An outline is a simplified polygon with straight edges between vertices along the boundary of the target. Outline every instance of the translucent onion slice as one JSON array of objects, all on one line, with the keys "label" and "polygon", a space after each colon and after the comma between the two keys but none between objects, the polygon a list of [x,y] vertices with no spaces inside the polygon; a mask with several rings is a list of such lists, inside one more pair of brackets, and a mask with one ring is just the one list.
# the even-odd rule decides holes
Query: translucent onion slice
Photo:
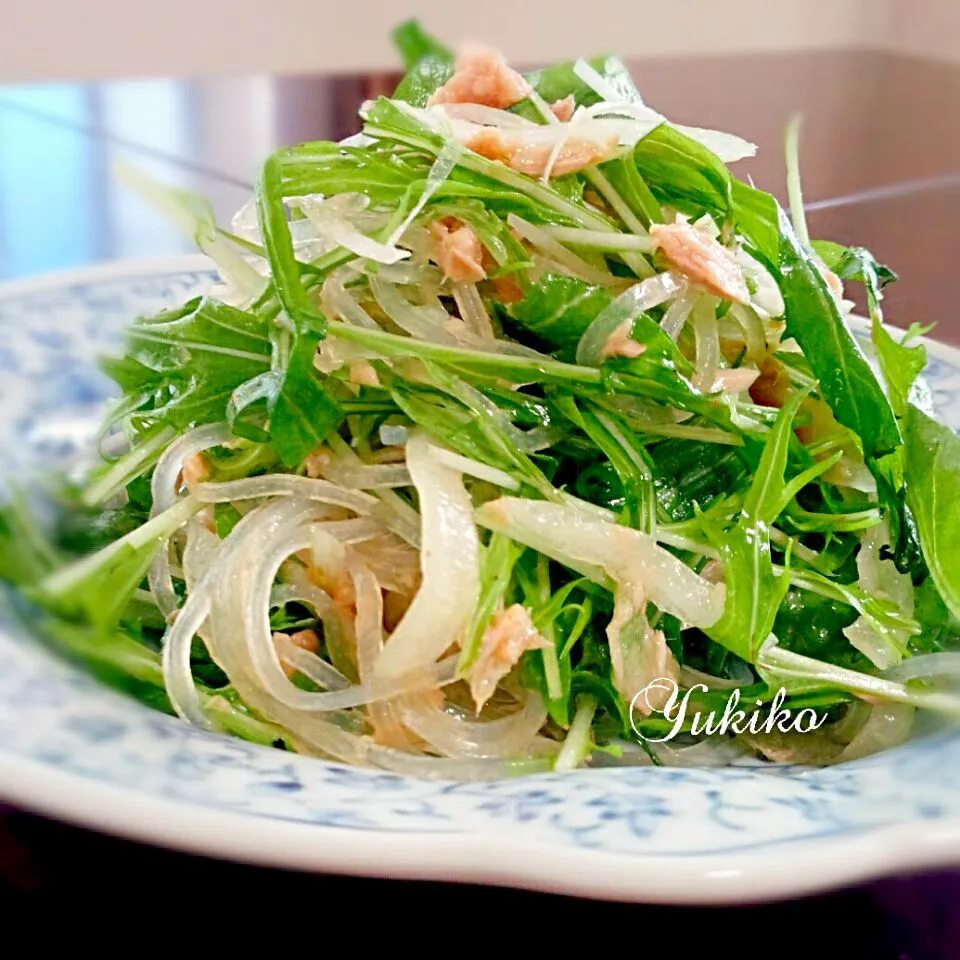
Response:
[{"label": "translucent onion slice", "polygon": [[515,230],[519,235],[542,251],[572,275],[588,282],[606,286],[615,283],[616,278],[608,271],[592,265],[571,251],[545,229],[535,225],[510,212],[507,218],[509,226]]},{"label": "translucent onion slice", "polygon": [[450,329],[451,323],[456,322],[442,307],[432,307],[411,304],[403,295],[396,286],[374,275],[369,281],[371,291],[380,307],[394,323],[411,336],[424,341],[448,345],[458,345],[461,341]]},{"label": "translucent onion slice", "polygon": [[346,249],[360,257],[382,263],[391,264],[410,256],[409,252],[394,245],[379,242],[361,232],[351,221],[330,205],[330,201],[313,197],[296,197],[296,204],[310,220],[320,237]]},{"label": "translucent onion slice", "polygon": [[217,423],[202,426],[183,435],[171,444],[157,462],[151,482],[151,497],[152,503],[151,516],[155,516],[173,505],[178,495],[178,479],[182,472],[184,464],[189,458],[201,452],[225,444],[233,435],[227,423]]},{"label": "translucent onion slice", "polygon": [[631,251],[645,253],[652,252],[655,248],[654,241],[646,235],[638,235],[559,226],[550,226],[543,228],[547,234],[559,242],[572,245],[611,251]]},{"label": "translucent onion slice", "polygon": [[[226,423],[217,423],[202,426],[183,435],[170,444],[158,461],[151,480],[151,518],[156,516],[173,506],[178,496],[178,482],[185,463],[189,458],[205,450],[222,445],[232,437],[232,432]],[[170,552],[172,544],[162,546],[148,571],[148,584],[155,603],[168,622],[180,607],[173,583]]]},{"label": "translucent onion slice", "polygon": [[721,131],[683,125],[677,125],[671,124],[675,129],[704,146],[718,156],[723,162],[728,164],[756,156],[758,146],[733,134]]},{"label": "translucent onion slice", "polygon": [[741,332],[746,348],[745,358],[747,362],[762,362],[767,348],[765,327],[762,319],[755,310],[740,304],[732,304],[729,313],[730,317],[735,320]]},{"label": "translucent onion slice", "polygon": [[411,486],[411,479],[407,467],[400,465],[372,465],[366,464],[354,466],[338,462],[337,458],[333,458],[330,463],[320,467],[320,473],[326,478],[345,488],[361,490],[381,488],[393,488]]},{"label": "translucent onion slice", "polygon": [[[356,641],[358,672],[361,681],[370,681],[383,647],[384,638],[383,621],[384,610],[381,586],[376,576],[355,554],[350,561],[350,574],[354,587],[356,599]],[[367,714],[376,739],[380,742],[396,745],[409,743],[409,736],[403,728],[395,702],[378,702],[367,705]]]},{"label": "translucent onion slice", "polygon": [[387,241],[388,245],[392,246],[397,243],[417,217],[430,198],[450,175],[460,159],[462,152],[461,146],[454,140],[447,140],[432,165],[427,177],[424,188],[416,202],[406,216]]},{"label": "translucent onion slice", "polygon": [[521,147],[551,148],[571,136],[570,128],[574,127],[578,138],[605,143],[615,138],[620,145],[633,146],[656,127],[660,121],[641,118],[636,110],[607,110],[607,117],[583,111],[578,119],[576,115],[568,123],[517,125],[510,127],[473,121],[432,108],[419,108],[394,100],[395,104],[434,133],[460,144],[467,144],[475,137],[486,130],[499,129],[503,131],[502,136]]},{"label": "translucent onion slice", "polygon": [[330,319],[341,319],[345,322],[371,329],[380,329],[375,320],[363,309],[346,289],[335,275],[331,275],[325,281],[321,289],[321,303],[326,313]]},{"label": "translucent onion slice", "polygon": [[201,517],[194,517],[188,524],[186,530],[186,543],[183,550],[182,571],[188,594],[192,591],[204,572],[212,563],[221,545],[221,539],[208,528],[206,521]]},{"label": "translucent onion slice", "polygon": [[599,365],[606,345],[611,334],[623,324],[636,318],[646,311],[667,301],[679,293],[687,284],[676,274],[666,272],[654,276],[635,284],[614,300],[597,315],[580,339],[576,353],[576,363],[587,366]]},{"label": "translucent onion slice", "polygon": [[324,642],[328,655],[334,666],[341,674],[355,676],[355,652],[356,644],[352,622],[343,610],[335,604],[329,594],[310,580],[305,567],[289,564],[281,571],[285,582],[274,586],[271,592],[271,606],[282,597],[295,600],[313,609],[323,625]]},{"label": "translucent onion slice", "polygon": [[431,454],[440,463],[462,473],[491,483],[506,489],[518,490],[520,486],[519,482],[503,471],[478,461],[460,455],[441,447],[431,446]]},{"label": "translucent onion slice", "polygon": [[915,679],[938,678],[945,678],[960,679],[960,652],[940,652],[911,657],[902,663],[886,671],[885,676],[890,679],[900,682],[904,682]]},{"label": "translucent onion slice", "polygon": [[453,294],[461,317],[470,333],[479,338],[490,340],[494,339],[494,333],[490,318],[476,284],[471,283],[453,284]]},{"label": "translucent onion slice", "polygon": [[[390,530],[415,547],[420,547],[420,516],[410,504],[391,489],[381,487],[376,489],[375,495],[380,501],[372,511],[374,516]],[[351,446],[334,434],[328,438],[328,445],[339,460],[351,468],[365,466],[364,462]]]},{"label": "translucent onion slice", "polygon": [[725,590],[722,584],[710,584],[643,532],[610,523],[589,520],[569,507],[548,502],[505,497],[483,505],[476,513],[477,521],[483,526],[498,531],[575,569],[601,569],[618,584],[630,589],[641,583],[649,600],[662,610],[675,616],[686,624],[703,628],[713,624],[722,616]]},{"label": "translucent onion slice", "polygon": [[661,321],[661,327],[672,340],[676,341],[688,319],[699,295],[699,291],[690,288],[689,284],[685,283],[674,301],[670,304]]},{"label": "translucent onion slice", "polygon": [[853,739],[838,755],[835,762],[845,762],[874,754],[898,746],[906,741],[911,731],[916,711],[914,707],[902,704],[881,704],[873,707],[866,722]]},{"label": "translucent onion slice", "polygon": [[403,618],[387,641],[374,673],[381,678],[395,677],[433,662],[449,647],[461,641],[473,615],[479,596],[479,539],[473,517],[473,506],[459,472],[441,463],[432,455],[428,438],[424,434],[414,433],[407,445],[407,463],[417,491],[422,519],[422,584]]},{"label": "translucent onion slice", "polygon": [[713,742],[706,740],[690,746],[675,747],[668,743],[656,744],[655,749],[658,758],[664,766],[687,767],[725,767],[743,757],[743,751],[732,741]]},{"label": "translucent onion slice", "polygon": [[[912,617],[914,608],[914,590],[912,580],[909,576],[898,572],[892,560],[884,559],[881,552],[890,540],[889,523],[885,521],[860,533],[861,545],[856,560],[860,584],[868,594],[889,598],[908,617]],[[892,630],[887,636],[878,632],[867,618],[859,617],[855,622],[842,631],[854,647],[870,659],[873,664],[884,671],[903,660],[903,653],[912,634],[909,630]]]},{"label": "translucent onion slice", "polygon": [[340,671],[315,654],[296,645],[282,634],[277,634],[278,654],[282,662],[296,670],[325,690],[344,690],[351,686],[350,682]]},{"label": "translucent onion slice", "polygon": [[355,543],[351,555],[360,558],[379,583],[383,589],[405,595],[413,595],[420,583],[421,576],[419,551],[391,532],[381,536]]},{"label": "translucent onion slice", "polygon": [[340,506],[362,514],[370,514],[378,502],[375,497],[361,492],[346,490],[337,484],[322,480],[284,474],[270,474],[264,476],[224,482],[209,482],[197,484],[194,489],[194,495],[198,501],[205,503],[217,503],[273,497],[292,497]]},{"label": "translucent onion slice", "polygon": [[262,538],[270,528],[310,517],[315,505],[299,501],[280,501],[252,511],[237,524],[191,592],[163,638],[162,665],[166,692],[176,713],[183,718],[199,726],[207,728],[211,726],[204,712],[194,682],[190,663],[192,642],[209,615],[219,580],[228,572],[230,561],[237,551],[245,549],[248,543]]},{"label": "translucent onion slice", "polygon": [[885,670],[902,661],[902,655],[890,641],[876,630],[867,618],[860,616],[851,624],[841,631],[855,649],[859,651],[881,670]]},{"label": "translucent onion slice", "polygon": [[540,695],[530,692],[521,709],[508,716],[488,721],[470,720],[413,697],[405,697],[400,700],[399,712],[404,724],[443,755],[454,757],[501,758],[534,753],[557,753],[561,747],[558,742],[536,737],[546,718],[547,712]]},{"label": "translucent onion slice", "polygon": [[[286,728],[299,749],[359,765],[374,765],[418,776],[442,779],[495,779],[517,769],[518,763],[495,760],[455,759],[415,756],[375,744],[366,737],[344,729],[325,715],[293,708],[274,697],[256,680],[247,654],[249,646],[243,632],[253,610],[248,609],[251,593],[258,593],[265,575],[269,581],[269,569],[283,550],[297,546],[297,527],[308,521],[311,505],[293,500],[268,504],[250,514],[254,519],[218,560],[219,569],[208,573],[211,588],[209,626],[211,655],[226,672],[239,695],[254,710]],[[450,658],[425,670],[422,681],[432,689],[453,678],[457,658]],[[416,685],[404,680],[389,695],[415,692]],[[546,761],[533,759],[529,763],[530,770],[546,769]],[[271,541],[271,558],[263,558],[264,535]],[[335,697],[349,691],[333,691],[312,696]],[[259,616],[267,624],[265,610]],[[298,692],[284,677],[288,687]],[[231,536],[242,528],[239,523]]]},{"label": "translucent onion slice", "polygon": [[866,592],[885,596],[895,603],[909,618],[914,614],[914,593],[913,582],[909,575],[899,573],[892,559],[884,559],[883,551],[890,541],[889,521],[884,519],[881,523],[863,531],[860,535],[861,546],[856,559],[860,584]]},{"label": "translucent onion slice", "polygon": [[269,611],[272,588],[277,572],[287,557],[311,547],[314,542],[325,535],[321,524],[280,524],[274,526],[271,537],[265,546],[261,540],[257,550],[233,551],[234,561],[233,572],[223,582],[221,593],[229,587],[240,618],[233,632],[215,641],[221,651],[226,647],[235,654],[243,653],[240,659],[261,690],[277,703],[300,712],[332,712],[391,698],[403,693],[433,688],[454,678],[454,658],[449,658],[445,665],[429,664],[417,671],[407,671],[384,682],[372,682],[338,690],[317,693],[298,689],[288,680],[281,667],[269,621]]},{"label": "translucent onion slice", "polygon": [[696,370],[693,380],[694,385],[700,390],[708,393],[713,391],[720,360],[719,332],[713,297],[702,297],[697,303],[692,314],[693,326],[695,338]]},{"label": "translucent onion slice", "polygon": [[428,109],[440,113],[449,118],[464,120],[474,123],[490,126],[506,128],[536,128],[537,124],[520,115],[504,110],[473,103],[444,103],[436,105]]}]

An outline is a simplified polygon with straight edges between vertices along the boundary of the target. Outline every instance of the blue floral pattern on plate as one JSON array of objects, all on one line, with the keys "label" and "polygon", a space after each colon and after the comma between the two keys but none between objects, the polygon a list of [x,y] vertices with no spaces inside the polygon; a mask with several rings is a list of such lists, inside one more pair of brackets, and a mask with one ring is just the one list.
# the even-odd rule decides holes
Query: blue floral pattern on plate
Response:
[{"label": "blue floral pattern on plate", "polygon": [[[314,838],[330,830],[385,836],[419,835],[424,845],[448,842],[450,837],[494,838],[636,862],[637,872],[650,858],[701,859],[722,855],[729,864],[741,853],[781,855],[802,845],[836,843],[894,828],[960,818],[960,734],[948,733],[922,739],[877,757],[822,771],[745,764],[723,769],[601,769],[477,784],[426,782],[388,773],[349,768],[209,734],[150,710],[106,688],[9,625],[0,632],[0,794],[20,770],[44,768],[62,773],[65,782],[124,789],[131,795],[248,817],[252,822],[279,821],[301,825]],[[133,316],[177,304],[207,289],[214,275],[200,258],[187,263],[107,266],[79,276],[14,284],[0,289],[0,478],[44,466],[68,466],[92,440],[111,387],[94,366],[96,355],[119,345],[122,326]],[[939,409],[960,427],[960,352],[932,343],[928,380]],[[643,884],[624,881],[623,896],[643,895]]]}]

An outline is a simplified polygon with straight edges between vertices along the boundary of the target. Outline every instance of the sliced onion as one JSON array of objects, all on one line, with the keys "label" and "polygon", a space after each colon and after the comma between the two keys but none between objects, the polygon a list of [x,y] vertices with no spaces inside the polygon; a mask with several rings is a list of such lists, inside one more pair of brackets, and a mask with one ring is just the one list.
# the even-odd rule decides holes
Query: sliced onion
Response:
[{"label": "sliced onion", "polygon": [[867,529],[860,534],[861,545],[856,560],[860,584],[867,593],[884,596],[892,601],[909,617],[913,615],[914,607],[914,593],[913,582],[909,575],[900,573],[892,560],[882,558],[883,548],[890,543],[889,521],[883,519],[881,523]]},{"label": "sliced onion", "polygon": [[624,323],[633,320],[646,311],[668,300],[679,292],[686,283],[677,275],[666,271],[635,284],[614,300],[597,315],[580,339],[576,353],[576,363],[583,365],[598,365],[605,346],[611,334]]},{"label": "sliced onion", "polygon": [[[914,591],[911,577],[898,572],[892,560],[883,559],[881,552],[890,539],[888,521],[884,521],[860,533],[861,546],[856,559],[860,585],[868,594],[890,599],[907,618],[912,617],[914,606]],[[911,634],[909,629],[891,629],[886,635],[879,632],[868,618],[862,616],[842,631],[852,645],[870,659],[873,664],[884,671],[901,661]]]},{"label": "sliced onion", "polygon": [[341,608],[335,604],[329,594],[311,580],[306,569],[300,565],[288,564],[281,570],[284,583],[274,586],[271,592],[271,606],[285,596],[287,601],[295,600],[313,609],[323,626],[324,642],[329,657],[336,669],[343,675],[355,675],[355,652],[356,644],[352,623]]},{"label": "sliced onion", "polygon": [[191,457],[208,449],[222,445],[232,438],[232,431],[226,423],[215,423],[200,427],[185,434],[172,443],[158,460],[151,482],[152,517],[174,505],[178,494],[178,481],[186,461]]},{"label": "sliced onion", "polygon": [[488,314],[476,284],[471,283],[453,284],[453,294],[461,317],[470,333],[480,338],[490,340],[494,339],[494,333],[490,318]]},{"label": "sliced onion", "polygon": [[332,206],[330,200],[306,196],[296,198],[294,202],[308,218],[321,238],[344,248],[360,257],[382,263],[391,264],[410,256],[409,252],[394,245],[379,242],[361,232],[355,225]]},{"label": "sliced onion", "polygon": [[729,315],[737,324],[742,334],[746,349],[745,359],[749,362],[761,363],[767,352],[766,331],[762,319],[755,310],[739,304],[733,304],[729,311]]},{"label": "sliced onion", "polygon": [[[416,286],[426,291],[437,292],[443,283],[442,271],[426,259],[428,252],[425,244],[425,252],[415,251],[414,258],[391,265],[368,264],[364,272],[368,278],[374,275],[397,285]],[[405,237],[404,246],[412,246],[407,243]]]},{"label": "sliced onion", "polygon": [[478,461],[460,455],[441,447],[432,445],[431,453],[438,462],[459,472],[488,482],[503,488],[513,490],[518,490],[520,486],[519,482],[503,471]]},{"label": "sliced onion", "polygon": [[361,307],[336,276],[331,275],[324,283],[321,289],[321,303],[329,319],[341,319],[345,322],[371,329],[380,329],[375,320]]},{"label": "sliced onion", "polygon": [[546,718],[547,712],[540,695],[530,692],[520,710],[508,716],[488,721],[473,721],[446,712],[440,707],[407,696],[400,701],[399,713],[405,725],[441,753],[451,757],[504,758],[531,753],[556,753],[560,747],[559,742],[536,738]]},{"label": "sliced onion", "polygon": [[447,140],[432,165],[425,182],[424,188],[416,202],[400,225],[396,229],[387,242],[391,246],[397,243],[419,214],[430,198],[449,176],[459,161],[462,153],[462,147],[454,140]]},{"label": "sliced onion", "polygon": [[500,532],[575,569],[600,568],[625,589],[630,590],[637,584],[641,584],[649,600],[662,610],[693,626],[709,627],[719,619],[723,611],[725,590],[723,585],[709,583],[658,544],[653,538],[637,530],[610,523],[590,521],[569,507],[547,502],[505,497],[483,505],[476,514],[481,525]]},{"label": "sliced onion", "polygon": [[692,314],[695,339],[696,361],[696,372],[693,379],[694,385],[703,392],[712,392],[719,368],[720,352],[718,326],[713,298],[704,297],[699,300]]},{"label": "sliced onion", "polygon": [[698,290],[691,288],[688,283],[684,283],[675,300],[668,308],[661,321],[661,327],[672,340],[677,341],[682,330],[689,317],[700,294]]},{"label": "sliced onion", "polygon": [[[287,728],[298,748],[360,765],[372,764],[433,777],[463,776],[482,779],[506,772],[504,764],[418,757],[372,744],[367,738],[343,729],[323,715],[293,707],[272,695],[257,679],[249,653],[262,657],[260,630],[270,630],[265,608],[257,609],[260,600],[269,601],[271,568],[287,550],[303,546],[304,534],[297,532],[317,506],[296,500],[275,502],[253,511],[235,528],[216,564],[210,569],[196,592],[202,601],[210,605],[209,619],[210,651],[216,662],[224,669],[238,693],[253,710]],[[457,658],[430,667],[414,682],[407,678],[397,679],[393,689],[383,688],[378,693],[384,696],[397,696],[423,687],[433,688],[453,678]],[[273,660],[284,683],[296,695],[317,698],[310,702],[314,708],[322,697],[323,710],[355,689],[314,694],[297,690],[284,676],[277,660]],[[268,637],[272,658],[277,657],[272,635]],[[199,600],[183,612],[188,615],[200,606]],[[264,556],[265,536],[271,543]],[[201,710],[197,722],[207,722]],[[255,636],[247,634],[252,626]],[[266,586],[267,598],[261,595]]]},{"label": "sliced onion", "polygon": [[900,682],[923,678],[960,678],[960,652],[936,652],[912,657],[885,672],[885,677]]},{"label": "sliced onion", "polygon": [[[413,546],[420,547],[420,516],[412,506],[390,489],[381,487],[376,489],[376,496],[381,502],[374,507],[373,514],[382,524]],[[351,468],[364,466],[364,462],[350,446],[335,434],[328,438],[328,444],[342,463]]]},{"label": "sliced onion", "polygon": [[211,564],[221,545],[220,538],[208,528],[206,522],[199,517],[194,517],[187,525],[185,546],[183,551],[182,572],[188,594],[192,591],[204,572]]},{"label": "sliced onion", "polygon": [[224,482],[208,482],[195,485],[193,493],[197,500],[204,503],[216,503],[272,497],[295,497],[340,506],[362,514],[370,514],[378,501],[369,494],[346,490],[336,484],[327,481],[285,474],[270,474],[264,476]]},{"label": "sliced onion", "polygon": [[675,129],[704,146],[719,157],[724,163],[728,164],[755,156],[757,152],[757,146],[731,133],[695,127],[671,124]]},{"label": "sliced onion", "polygon": [[461,641],[473,615],[479,596],[479,540],[473,517],[473,506],[458,472],[441,463],[431,454],[429,441],[425,434],[415,433],[407,444],[407,462],[418,496],[422,521],[422,584],[404,616],[386,643],[376,669],[378,677],[395,677],[433,662],[449,647]]},{"label": "sliced onion", "polygon": [[195,685],[190,664],[192,639],[202,627],[210,612],[218,578],[224,570],[231,553],[252,539],[261,536],[268,524],[280,524],[309,515],[309,508],[305,508],[301,502],[294,501],[285,503],[268,505],[247,515],[236,526],[221,548],[215,561],[209,566],[187,598],[176,618],[165,634],[162,653],[162,663],[166,692],[176,713],[194,724],[207,728],[211,725],[203,710]]},{"label": "sliced onion", "polygon": [[552,769],[552,759],[548,756],[503,759],[497,758],[442,758],[426,756],[417,756],[371,744],[365,754],[366,759],[377,766],[399,774],[431,780],[453,780],[478,782],[497,781],[515,777],[522,774],[546,773]]},{"label": "sliced onion", "polygon": [[331,463],[322,467],[320,471],[324,477],[347,489],[364,490],[368,489],[406,487],[411,485],[410,473],[404,465],[365,465],[354,466],[338,463],[335,458]]},{"label": "sliced onion", "polygon": [[737,395],[748,389],[759,377],[761,371],[751,367],[738,367],[736,368],[721,368],[717,370],[709,392],[723,391],[731,395]]},{"label": "sliced onion", "polygon": [[523,238],[541,250],[572,275],[588,282],[606,286],[615,282],[616,278],[608,271],[594,266],[571,251],[544,229],[529,222],[510,212],[507,218],[508,224]]},{"label": "sliced onion", "polygon": [[658,758],[664,766],[713,768],[728,766],[736,760],[743,757],[743,750],[732,740],[722,740],[715,742],[709,739],[690,746],[675,747],[668,743],[656,744],[655,749]]},{"label": "sliced onion", "polygon": [[867,756],[899,745],[906,741],[910,733],[916,711],[914,707],[902,704],[881,704],[873,707],[866,722],[853,739],[838,755],[835,762],[844,762]]},{"label": "sliced onion", "polygon": [[481,123],[432,108],[419,108],[395,101],[396,105],[436,134],[460,144],[469,144],[473,138],[485,131],[496,130],[520,149],[527,147],[549,148],[569,138],[571,126],[576,128],[576,137],[604,144],[614,138],[622,146],[632,146],[658,126],[661,121],[642,118],[635,109],[607,109],[605,117],[582,109],[567,123],[519,125],[507,126]]},{"label": "sliced onion", "polygon": [[655,244],[645,232],[641,235],[614,232],[598,231],[562,226],[549,226],[543,228],[547,234],[560,243],[612,251],[629,251],[647,253],[655,250]]},{"label": "sliced onion", "polygon": [[[187,433],[175,440],[158,460],[151,481],[151,518],[172,507],[178,497],[178,481],[186,461],[191,457],[205,450],[222,445],[233,436],[228,424],[217,423],[202,426]],[[179,607],[179,601],[173,583],[170,552],[171,544],[165,544],[158,552],[148,572],[148,585],[158,608],[168,622],[174,616]]]},{"label": "sliced onion", "polygon": [[241,561],[247,567],[247,576],[241,578],[244,586],[243,595],[236,597],[241,615],[241,629],[232,635],[229,642],[237,646],[243,645],[251,671],[261,689],[276,702],[297,711],[310,712],[327,712],[341,710],[391,698],[405,692],[435,688],[439,683],[452,681],[454,674],[453,657],[442,666],[428,663],[420,669],[403,671],[385,681],[364,683],[341,690],[316,693],[297,689],[288,679],[281,668],[269,622],[270,592],[277,572],[286,557],[310,547],[315,539],[323,536],[323,531],[315,526],[287,531],[281,528],[269,548],[253,557]]},{"label": "sliced onion", "polygon": [[278,642],[278,654],[282,662],[293,668],[325,690],[344,690],[351,686],[350,682],[342,673],[315,654],[296,645],[283,633],[275,635]]},{"label": "sliced onion", "polygon": [[432,307],[411,304],[394,285],[374,275],[369,281],[371,290],[377,302],[386,315],[404,331],[417,339],[447,345],[457,345],[461,342],[449,328],[450,323],[457,322],[441,307]]},{"label": "sliced onion", "polygon": [[507,128],[536,128],[537,124],[520,115],[508,111],[474,103],[441,103],[428,109],[437,111],[449,118],[464,120],[474,123],[491,126]]},{"label": "sliced onion", "polygon": [[[575,75],[589,87],[608,104],[627,104],[622,92],[612,82],[605,78],[591,65],[583,59],[577,59],[572,68]],[[655,111],[651,111],[640,101],[636,101],[633,105],[638,109],[646,110],[655,115]]]},{"label": "sliced onion", "polygon": [[384,589],[411,597],[420,583],[421,576],[419,551],[415,549],[396,535],[390,533],[353,544],[353,555],[360,558]]},{"label": "sliced onion", "polygon": [[848,639],[852,646],[863,654],[877,667],[883,671],[902,661],[902,655],[890,641],[876,630],[868,618],[860,616],[851,624],[842,630],[843,635]]}]

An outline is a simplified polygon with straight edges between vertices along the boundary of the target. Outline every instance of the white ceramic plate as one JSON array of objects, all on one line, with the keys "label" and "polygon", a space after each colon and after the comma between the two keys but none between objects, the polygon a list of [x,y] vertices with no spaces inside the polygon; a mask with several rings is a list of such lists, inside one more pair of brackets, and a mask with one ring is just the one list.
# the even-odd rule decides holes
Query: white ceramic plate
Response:
[{"label": "white ceramic plate", "polygon": [[[860,762],[822,770],[749,765],[717,770],[639,768],[538,776],[486,784],[435,783],[328,763],[205,733],[125,699],[49,653],[15,626],[0,626],[0,798],[92,828],[183,850],[274,866],[377,876],[476,881],[616,899],[684,903],[757,901],[804,894],[879,875],[917,868],[960,863],[960,733],[938,735]],[[94,356],[117,342],[118,331],[132,316],[183,302],[212,281],[207,261],[192,257],[162,262],[118,264],[0,286],[0,477],[40,465],[66,465],[92,437],[109,386],[95,369]],[[960,351],[931,342],[929,379],[937,406],[956,428],[960,423]]]}]

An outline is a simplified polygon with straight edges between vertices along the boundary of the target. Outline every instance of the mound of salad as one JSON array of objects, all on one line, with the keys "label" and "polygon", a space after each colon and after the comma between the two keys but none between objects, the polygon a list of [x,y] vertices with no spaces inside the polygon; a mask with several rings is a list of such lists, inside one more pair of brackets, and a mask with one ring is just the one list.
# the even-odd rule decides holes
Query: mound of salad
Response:
[{"label": "mound of salad", "polygon": [[[456,55],[409,21],[393,34],[408,71],[394,94],[363,104],[357,136],[278,150],[265,161],[252,200],[221,228],[204,202],[125,169],[126,180],[189,231],[220,273],[210,293],[128,327],[124,352],[102,361],[120,393],[101,431],[100,464],[79,484],[60,479],[45,512],[12,498],[0,517],[0,571],[15,609],[35,631],[122,689],[197,726],[332,760],[431,778],[467,779],[615,764],[727,764],[747,757],[814,765],[849,760],[904,742],[922,714],[942,724],[959,713],[960,439],[932,414],[920,328],[888,330],[881,315],[882,287],[897,278],[866,251],[808,237],[797,165],[797,123],[787,131],[788,216],[775,199],[730,172],[755,146],[724,132],[674,125],[645,104],[619,59],[578,60],[521,76],[494,50],[467,44]],[[760,716],[783,690],[789,710],[815,709],[824,720],[816,730],[711,731],[688,721],[671,738],[670,683],[701,711],[721,711],[734,692]],[[862,284],[869,314],[859,342],[844,285]]]}]

